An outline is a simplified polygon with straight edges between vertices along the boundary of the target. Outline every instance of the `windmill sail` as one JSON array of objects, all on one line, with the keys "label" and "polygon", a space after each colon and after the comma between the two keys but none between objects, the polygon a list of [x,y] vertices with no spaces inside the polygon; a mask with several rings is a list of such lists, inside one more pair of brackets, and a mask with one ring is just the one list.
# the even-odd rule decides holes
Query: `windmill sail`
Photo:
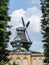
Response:
[{"label": "windmill sail", "polygon": [[22,22],[24,27],[25,27],[25,25],[23,17],[22,18]]},{"label": "windmill sail", "polygon": [[28,27],[30,23],[30,21],[28,21],[28,24],[27,22],[26,27]]},{"label": "windmill sail", "polygon": [[28,41],[32,42],[31,41],[31,40],[28,34],[27,30],[26,29],[27,38],[28,36]]}]

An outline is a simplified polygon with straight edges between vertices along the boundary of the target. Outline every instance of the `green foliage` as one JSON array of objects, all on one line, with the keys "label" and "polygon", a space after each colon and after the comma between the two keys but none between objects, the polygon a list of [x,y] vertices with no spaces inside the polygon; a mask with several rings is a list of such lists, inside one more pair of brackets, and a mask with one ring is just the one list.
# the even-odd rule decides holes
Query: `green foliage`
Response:
[{"label": "green foliage", "polygon": [[13,63],[13,64],[14,65],[19,65],[14,62]]},{"label": "green foliage", "polygon": [[[44,46],[43,44],[44,49],[44,53],[46,58],[49,57],[49,0],[40,0],[41,2],[41,8],[42,12],[43,16],[42,14],[41,25],[41,29],[43,37],[42,43],[43,42],[44,42]],[[49,59],[48,58],[48,60],[49,60]]]},{"label": "green foliage", "polygon": [[[17,65],[19,65],[15,63],[17,62],[15,62],[14,61],[12,65]],[[11,65],[10,62],[9,65]]]},{"label": "green foliage", "polygon": [[0,62],[0,65],[4,65],[4,63],[2,62]]},{"label": "green foliage", "polygon": [[8,21],[10,21],[10,17],[8,15],[8,10],[9,0],[0,0],[0,61],[5,60],[3,61],[8,61],[7,56],[9,55],[9,51],[5,49],[7,46],[8,41],[9,43],[9,37],[11,33],[10,31],[7,31],[7,28],[10,28],[5,26],[8,26]]}]

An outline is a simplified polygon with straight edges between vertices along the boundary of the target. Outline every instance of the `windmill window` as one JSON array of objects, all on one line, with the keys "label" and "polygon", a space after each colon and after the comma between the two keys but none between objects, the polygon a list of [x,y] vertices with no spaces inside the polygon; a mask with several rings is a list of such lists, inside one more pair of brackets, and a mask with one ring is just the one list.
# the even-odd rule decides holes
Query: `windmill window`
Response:
[{"label": "windmill window", "polygon": [[21,44],[19,43],[21,42],[17,42],[17,45]]},{"label": "windmill window", "polygon": [[21,45],[22,46],[23,46],[22,42]]}]

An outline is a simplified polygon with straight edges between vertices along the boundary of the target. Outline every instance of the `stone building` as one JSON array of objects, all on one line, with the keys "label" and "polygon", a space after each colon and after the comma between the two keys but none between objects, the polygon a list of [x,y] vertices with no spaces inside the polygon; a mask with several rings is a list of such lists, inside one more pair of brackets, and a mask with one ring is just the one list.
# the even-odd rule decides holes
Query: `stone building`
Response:
[{"label": "stone building", "polygon": [[15,62],[19,65],[44,65],[43,59],[44,61],[44,55],[39,53],[26,52],[13,52],[15,53],[11,52],[11,55],[8,57],[11,58],[10,63],[12,65],[13,62]]}]

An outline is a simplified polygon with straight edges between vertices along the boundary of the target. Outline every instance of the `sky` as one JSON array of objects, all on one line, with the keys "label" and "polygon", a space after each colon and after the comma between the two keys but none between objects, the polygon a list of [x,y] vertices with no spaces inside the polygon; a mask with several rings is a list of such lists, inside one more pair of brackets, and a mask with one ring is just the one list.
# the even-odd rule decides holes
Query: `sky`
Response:
[{"label": "sky", "polygon": [[[23,26],[22,23],[21,17],[23,17],[25,22],[26,25],[29,20],[30,22],[30,24],[27,29],[29,36],[32,42],[32,44],[30,48],[30,50],[34,51],[43,52],[43,43],[41,42],[42,38],[41,31],[41,25],[40,27],[41,23],[41,18],[42,14],[40,8],[41,10],[40,0],[10,0],[9,5],[9,11],[8,12],[11,17],[11,21],[7,24],[14,26],[10,29],[12,33],[12,35],[10,37],[10,41],[13,41],[15,36],[16,36],[16,28],[19,27]],[[12,49],[11,44],[10,46],[10,42],[9,41],[8,49]]]}]

